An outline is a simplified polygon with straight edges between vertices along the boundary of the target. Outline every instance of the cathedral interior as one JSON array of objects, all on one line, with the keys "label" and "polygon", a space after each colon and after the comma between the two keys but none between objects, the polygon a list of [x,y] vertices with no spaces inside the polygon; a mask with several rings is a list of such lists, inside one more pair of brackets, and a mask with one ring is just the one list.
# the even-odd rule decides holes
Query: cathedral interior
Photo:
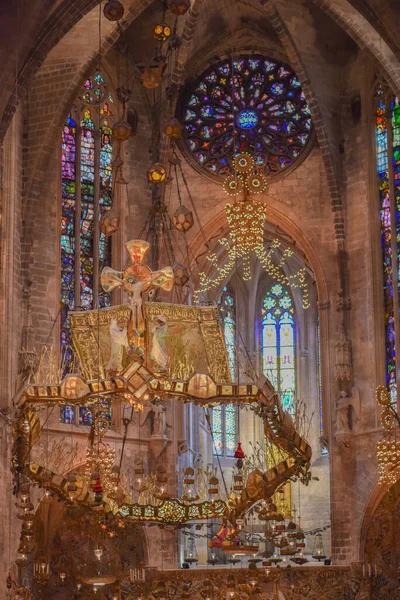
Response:
[{"label": "cathedral interior", "polygon": [[0,4],[0,328],[2,343],[0,355],[0,600],[400,600],[400,361],[400,99],[400,0],[4,0]]}]

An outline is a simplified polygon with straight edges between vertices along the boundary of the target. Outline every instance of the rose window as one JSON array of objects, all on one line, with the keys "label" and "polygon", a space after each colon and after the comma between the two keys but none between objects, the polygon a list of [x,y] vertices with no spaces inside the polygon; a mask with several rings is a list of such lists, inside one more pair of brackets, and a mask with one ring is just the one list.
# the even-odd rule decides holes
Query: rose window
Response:
[{"label": "rose window", "polygon": [[232,61],[227,59],[216,64],[203,73],[196,82],[185,89],[180,102],[179,117],[183,125],[183,146],[196,165],[216,176],[230,174],[234,153],[247,150],[254,156],[257,166],[270,176],[279,174],[291,167],[301,158],[305,157],[313,137],[310,111],[300,84],[293,70],[287,65],[259,55],[251,55]]}]

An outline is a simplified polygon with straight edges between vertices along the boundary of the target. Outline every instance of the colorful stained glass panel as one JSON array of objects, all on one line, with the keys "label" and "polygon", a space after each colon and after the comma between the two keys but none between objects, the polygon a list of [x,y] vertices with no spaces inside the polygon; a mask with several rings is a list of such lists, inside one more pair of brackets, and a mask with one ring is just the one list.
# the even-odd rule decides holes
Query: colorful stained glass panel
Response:
[{"label": "colorful stained glass panel", "polygon": [[261,56],[244,56],[232,63],[225,60],[209,68],[196,83],[184,92],[180,112],[184,127],[184,140],[188,151],[199,165],[214,175],[224,175],[231,172],[232,150],[240,151],[247,150],[254,155],[260,150],[264,156],[262,167],[267,175],[274,175],[291,166],[302,153],[311,137],[312,127],[309,108],[299,82],[290,67]]},{"label": "colorful stained glass panel", "polygon": [[263,372],[275,388],[279,392],[283,408],[290,411],[294,409],[295,402],[296,380],[295,349],[295,330],[293,301],[288,291],[280,284],[274,284],[263,298],[261,332],[261,355]]},{"label": "colorful stained glass panel", "polygon": [[[111,243],[101,232],[98,249],[94,249],[95,207],[95,186],[99,185],[99,219],[104,212],[112,207],[112,109],[113,101],[110,93],[107,94],[105,80],[99,72],[94,77],[86,81],[78,102],[73,107],[64,124],[62,136],[62,201],[61,224],[61,301],[60,336],[61,354],[66,373],[73,357],[73,351],[68,318],[69,311],[76,308],[75,291],[76,285],[80,287],[80,308],[88,310],[93,309],[93,274],[94,260],[99,261],[99,268],[111,264]],[[90,424],[92,416],[86,406],[79,410],[79,424]],[[65,407],[61,413],[61,421],[72,422],[70,407]],[[100,293],[100,306],[110,306],[110,295]],[[75,263],[76,242],[79,238],[80,255],[79,268]],[[80,190],[80,214],[76,215],[77,189]],[[80,185],[78,188],[76,178],[77,164],[80,168]],[[95,182],[95,164],[99,165],[99,180]],[[79,148],[77,144],[77,122],[81,131]],[[100,139],[100,145],[95,144],[96,130]],[[88,106],[82,108],[82,114],[78,117],[82,102]],[[99,109],[94,109],[90,104],[100,104]],[[75,281],[78,270],[80,275],[79,280]],[[75,230],[79,220],[79,231]],[[100,117],[100,123],[95,123]]]},{"label": "colorful stained glass panel", "polygon": [[[384,307],[384,317],[386,352],[386,383],[394,403],[397,401],[395,325],[394,304],[393,266],[392,241],[393,230],[390,201],[392,192],[389,183],[389,145],[387,111],[387,99],[383,88],[379,86],[376,93],[376,152],[379,187],[380,209],[380,221],[383,267]],[[393,136],[393,172],[395,185],[396,215],[396,232],[397,248],[400,248],[400,237],[399,233],[400,221],[400,161],[397,165],[398,154],[400,150],[400,124],[398,100],[396,98],[391,105]]]},{"label": "colorful stained glass panel", "polygon": [[[220,406],[212,408],[212,428],[214,444],[214,453],[220,456],[233,457],[236,450],[238,419],[237,409],[235,405],[231,404],[224,406]],[[236,380],[236,305],[233,293],[226,286],[223,291],[219,302],[219,306],[229,363],[232,381]]]}]

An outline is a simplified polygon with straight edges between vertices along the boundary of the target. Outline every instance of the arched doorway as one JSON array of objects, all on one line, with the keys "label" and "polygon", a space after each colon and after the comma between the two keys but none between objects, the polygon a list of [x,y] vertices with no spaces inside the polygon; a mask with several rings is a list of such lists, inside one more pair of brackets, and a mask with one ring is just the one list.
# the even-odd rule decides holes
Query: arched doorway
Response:
[{"label": "arched doorway", "polygon": [[399,583],[400,567],[400,479],[385,494],[372,516],[367,530],[364,553],[365,561],[377,569],[377,576],[373,579],[372,592],[372,600],[394,600],[400,597]]}]

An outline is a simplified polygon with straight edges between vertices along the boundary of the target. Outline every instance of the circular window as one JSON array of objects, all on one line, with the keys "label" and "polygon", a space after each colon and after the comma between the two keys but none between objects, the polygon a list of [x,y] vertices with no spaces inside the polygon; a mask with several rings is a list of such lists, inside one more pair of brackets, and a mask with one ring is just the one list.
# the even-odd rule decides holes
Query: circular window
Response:
[{"label": "circular window", "polygon": [[237,153],[246,150],[253,155],[257,166],[263,169],[265,174],[271,176],[279,174],[293,166],[298,159],[305,156],[312,136],[312,126],[309,108],[299,82],[293,70],[287,65],[259,55],[241,57],[233,62],[227,59],[212,66],[192,85],[184,90],[180,100],[178,117],[183,124],[183,145],[197,165],[215,176],[231,173],[233,156]]}]

